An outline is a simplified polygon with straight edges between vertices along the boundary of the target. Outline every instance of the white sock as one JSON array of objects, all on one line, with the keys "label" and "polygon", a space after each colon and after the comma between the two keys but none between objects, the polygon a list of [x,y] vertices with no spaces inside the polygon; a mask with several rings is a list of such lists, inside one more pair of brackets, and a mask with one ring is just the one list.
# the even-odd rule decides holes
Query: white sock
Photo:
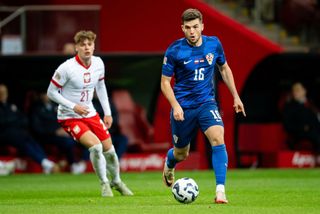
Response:
[{"label": "white sock", "polygon": [[116,153],[113,144],[112,147],[107,151],[103,153],[105,158],[107,162],[107,171],[111,178],[114,183],[118,183],[121,182],[120,175],[120,167],[118,157]]},{"label": "white sock", "polygon": [[41,161],[41,165],[43,169],[43,172],[46,174],[50,174],[52,170],[52,169],[54,166],[54,162],[53,162],[50,160],[46,158]]},{"label": "white sock", "polygon": [[216,186],[216,192],[223,192],[224,194],[225,190],[225,186],[221,184],[220,184]]},{"label": "white sock", "polygon": [[106,160],[102,154],[102,144],[97,144],[89,148],[90,155],[90,159],[94,169],[96,173],[100,180],[101,184],[109,182],[108,181],[108,179],[106,175]]},{"label": "white sock", "polygon": [[45,158],[45,160],[44,158],[41,162],[41,166],[44,168],[52,168],[54,165],[55,164],[51,161]]}]

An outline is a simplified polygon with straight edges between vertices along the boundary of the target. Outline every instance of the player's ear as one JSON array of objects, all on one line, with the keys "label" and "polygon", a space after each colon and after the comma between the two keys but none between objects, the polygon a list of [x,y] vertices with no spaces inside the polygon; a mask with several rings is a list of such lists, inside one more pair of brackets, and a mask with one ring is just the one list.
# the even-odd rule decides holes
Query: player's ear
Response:
[{"label": "player's ear", "polygon": [[182,23],[181,28],[184,33],[185,29],[184,31],[184,25]]},{"label": "player's ear", "polygon": [[204,24],[202,22],[201,27],[202,25],[201,30],[202,32],[204,29]]}]

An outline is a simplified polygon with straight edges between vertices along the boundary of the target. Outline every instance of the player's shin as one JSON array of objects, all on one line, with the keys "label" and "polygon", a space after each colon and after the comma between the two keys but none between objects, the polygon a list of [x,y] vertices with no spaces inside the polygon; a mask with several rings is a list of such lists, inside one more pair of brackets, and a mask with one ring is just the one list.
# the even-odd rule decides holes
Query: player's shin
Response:
[{"label": "player's shin", "polygon": [[166,164],[168,168],[174,168],[179,161],[175,159],[177,158],[174,157],[174,150],[172,147],[167,153]]},{"label": "player's shin", "polygon": [[212,149],[212,161],[213,169],[215,174],[216,180],[216,185],[221,187],[221,185],[225,186],[226,177],[228,162],[228,157],[225,144],[221,144],[223,145],[213,146]]},{"label": "player's shin", "polygon": [[121,182],[120,175],[120,166],[117,154],[116,154],[113,144],[112,146],[108,151],[104,152],[103,153],[104,156],[107,162],[107,170],[108,176],[109,174],[111,178],[113,183],[117,183]]},{"label": "player's shin", "polygon": [[106,161],[102,154],[102,144],[97,144],[89,148],[90,155],[90,159],[92,163],[94,169],[101,182],[101,184],[107,183],[109,182],[107,177],[106,174]]}]

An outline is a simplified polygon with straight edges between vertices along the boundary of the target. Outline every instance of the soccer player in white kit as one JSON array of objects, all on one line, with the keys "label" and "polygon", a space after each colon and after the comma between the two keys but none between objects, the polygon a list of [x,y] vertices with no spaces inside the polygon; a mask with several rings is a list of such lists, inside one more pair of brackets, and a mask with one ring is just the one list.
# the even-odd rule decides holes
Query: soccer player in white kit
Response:
[{"label": "soccer player in white kit", "polygon": [[[90,153],[90,159],[101,184],[101,195],[104,197],[112,197],[113,195],[111,188],[114,188],[122,194],[126,196],[133,195],[132,191],[121,181],[120,172],[119,161],[114,148],[111,137],[108,131],[113,122],[105,82],[105,69],[104,64],[101,58],[93,55],[95,44],[96,35],[91,31],[78,31],[74,37],[75,42],[76,56],[67,60],[58,67],[53,76],[49,85],[47,93],[49,98],[53,101],[59,104],[57,117],[60,124],[73,138],[88,148]],[[102,122],[92,103],[94,91],[96,92],[104,112],[104,117]],[[111,181],[107,178],[110,177]]]}]

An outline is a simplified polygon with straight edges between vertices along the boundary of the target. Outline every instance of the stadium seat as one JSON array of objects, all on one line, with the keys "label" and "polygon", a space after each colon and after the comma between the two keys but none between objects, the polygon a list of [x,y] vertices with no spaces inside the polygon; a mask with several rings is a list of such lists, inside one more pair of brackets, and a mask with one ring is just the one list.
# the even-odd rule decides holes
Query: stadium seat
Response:
[{"label": "stadium seat", "polygon": [[[269,154],[274,154],[281,150],[287,149],[286,143],[286,136],[281,123],[268,123],[264,124],[240,124],[238,128],[238,135],[237,144],[238,160],[239,168],[247,164],[243,164],[241,160],[242,160],[243,156],[254,156],[253,162],[248,165],[262,164],[261,162],[264,155]],[[271,163],[267,163],[268,166]]]},{"label": "stadium seat", "polygon": [[[237,148],[238,160],[238,166],[241,167],[249,166],[253,167],[288,167],[288,162],[287,157],[292,157],[300,152],[308,154],[312,151],[312,145],[310,141],[306,140],[301,140],[297,141],[290,136],[286,134],[283,127],[281,123],[268,123],[240,124],[238,130]],[[294,145],[291,149],[288,145]],[[291,167],[295,167],[293,164]]]},{"label": "stadium seat", "polygon": [[122,133],[128,137],[128,152],[166,152],[170,145],[169,143],[154,142],[154,130],[152,125],[148,122],[145,109],[141,106],[135,103],[130,94],[127,90],[115,90],[112,94],[112,99],[118,111],[119,117],[119,126]]}]

